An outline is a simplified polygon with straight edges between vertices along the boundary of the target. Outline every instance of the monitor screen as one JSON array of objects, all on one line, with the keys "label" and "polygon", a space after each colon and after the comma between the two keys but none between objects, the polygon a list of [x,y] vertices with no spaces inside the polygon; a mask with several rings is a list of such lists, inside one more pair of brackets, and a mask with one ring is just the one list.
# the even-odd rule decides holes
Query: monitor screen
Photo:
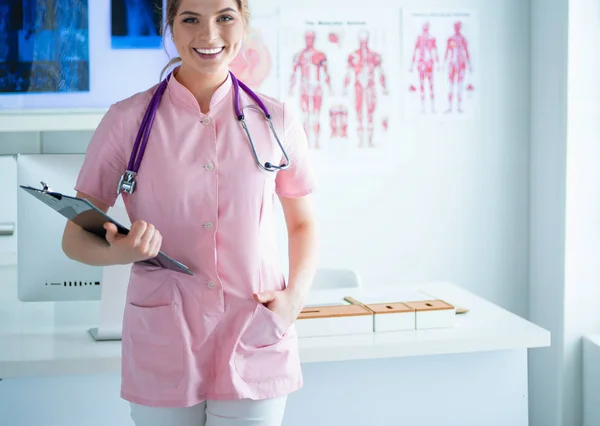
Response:
[{"label": "monitor screen", "polygon": [[[66,222],[64,217],[20,188],[17,193],[17,262],[18,296],[21,301],[66,301],[99,300],[103,267],[90,266],[69,259],[62,250],[62,237]],[[22,154],[17,156],[17,184],[42,188],[41,181],[45,182],[54,191],[74,196],[76,193],[73,188],[84,159],[84,154]],[[112,209],[109,214],[126,226],[131,226],[120,196]]]}]

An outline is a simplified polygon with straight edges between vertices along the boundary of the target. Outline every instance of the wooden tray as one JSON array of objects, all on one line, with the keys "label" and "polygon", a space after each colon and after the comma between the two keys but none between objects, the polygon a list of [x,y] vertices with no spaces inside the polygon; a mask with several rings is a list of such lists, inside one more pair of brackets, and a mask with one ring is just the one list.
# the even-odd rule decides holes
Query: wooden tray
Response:
[{"label": "wooden tray", "polygon": [[401,302],[397,302],[393,303],[387,303],[367,304],[363,305],[370,310],[375,314],[380,314],[403,313],[407,313],[414,312],[415,309]]},{"label": "wooden tray", "polygon": [[427,300],[423,301],[407,302],[404,304],[418,312],[429,311],[446,310],[450,310],[455,308],[451,305],[442,300]]},{"label": "wooden tray", "polygon": [[349,303],[362,306],[370,310],[374,313],[382,314],[383,313],[391,313],[408,312],[403,309],[419,311],[449,309],[455,309],[455,314],[463,314],[468,312],[469,310],[465,308],[454,306],[440,299],[436,299],[420,301],[402,302],[367,304],[361,302],[349,296],[343,298]]},{"label": "wooden tray", "polygon": [[372,312],[360,305],[352,305],[338,305],[324,306],[306,307],[303,309],[298,317],[299,320],[304,319],[327,318],[372,315]]}]

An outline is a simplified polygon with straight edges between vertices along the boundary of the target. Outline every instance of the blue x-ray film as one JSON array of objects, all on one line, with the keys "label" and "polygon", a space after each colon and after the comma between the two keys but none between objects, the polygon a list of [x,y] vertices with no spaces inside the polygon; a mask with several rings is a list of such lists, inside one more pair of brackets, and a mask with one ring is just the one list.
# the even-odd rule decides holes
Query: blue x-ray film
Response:
[{"label": "blue x-ray film", "polygon": [[74,92],[89,91],[89,50],[88,27],[88,0],[0,0],[0,93]]},{"label": "blue x-ray film", "polygon": [[111,0],[111,45],[113,49],[139,49],[148,48],[153,49],[162,47],[161,27],[162,19],[162,0]]}]

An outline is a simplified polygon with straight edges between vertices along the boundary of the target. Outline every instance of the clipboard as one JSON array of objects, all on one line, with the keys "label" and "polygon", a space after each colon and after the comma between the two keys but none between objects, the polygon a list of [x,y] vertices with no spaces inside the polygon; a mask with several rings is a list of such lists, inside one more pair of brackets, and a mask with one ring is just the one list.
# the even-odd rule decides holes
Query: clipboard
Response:
[{"label": "clipboard", "polygon": [[[21,188],[36,198],[85,230],[94,234],[105,240],[106,231],[103,226],[107,221],[115,224],[120,234],[128,235],[129,230],[93,205],[89,200],[62,194],[51,190],[46,183],[42,182],[43,189],[39,189],[24,185],[20,185]],[[186,265],[168,256],[160,251],[157,256],[153,258],[141,261],[135,263],[165,268],[189,275],[193,274]]]}]

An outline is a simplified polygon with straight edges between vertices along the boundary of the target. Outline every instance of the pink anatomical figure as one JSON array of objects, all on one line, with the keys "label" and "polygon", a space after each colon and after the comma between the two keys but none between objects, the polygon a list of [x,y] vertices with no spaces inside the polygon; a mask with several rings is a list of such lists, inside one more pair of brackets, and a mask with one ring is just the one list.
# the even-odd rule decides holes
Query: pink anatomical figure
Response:
[{"label": "pink anatomical figure", "polygon": [[330,116],[331,138],[347,138],[348,116],[348,112],[346,106],[339,104],[341,105],[335,105],[330,108]]},{"label": "pink anatomical figure", "polygon": [[453,99],[455,84],[456,86],[457,111],[462,113],[462,99],[464,87],[464,79],[467,66],[471,72],[472,70],[467,40],[461,33],[461,29],[462,23],[459,21],[454,24],[455,33],[448,39],[447,44],[444,61],[448,64],[449,89],[448,98],[449,103],[447,112],[451,112],[453,107]]},{"label": "pink anatomical figure", "polygon": [[411,73],[417,60],[417,69],[419,74],[420,96],[422,107],[422,112],[425,112],[425,80],[428,80],[429,90],[429,94],[431,105],[431,111],[435,113],[434,100],[434,87],[433,74],[434,62],[439,65],[439,58],[436,44],[436,40],[429,32],[429,22],[423,23],[422,32],[417,38],[414,48],[410,71]]},{"label": "pink anatomical figure", "polygon": [[272,66],[272,58],[269,50],[267,46],[264,42],[260,34],[256,32],[252,32],[244,38],[243,44],[237,56],[230,64],[230,69],[236,77],[243,81],[249,86],[254,89],[258,89],[271,72]]},{"label": "pink anatomical figure", "polygon": [[347,74],[344,81],[344,93],[354,76],[355,102],[355,107],[357,115],[357,128],[359,140],[359,147],[363,147],[365,143],[364,137],[365,119],[365,111],[366,113],[366,125],[368,132],[368,143],[370,147],[374,147],[374,113],[377,105],[376,92],[376,72],[379,72],[380,78],[380,83],[383,88],[384,94],[387,94],[387,89],[385,76],[382,69],[382,59],[380,54],[370,49],[369,44],[369,32],[366,30],[361,30],[359,34],[359,48],[349,55],[347,61]]},{"label": "pink anatomical figure", "polygon": [[293,69],[290,84],[290,96],[292,96],[296,80],[296,74],[300,72],[300,100],[301,108],[304,118],[304,127],[310,145],[311,137],[311,123],[314,136],[314,148],[319,148],[320,123],[320,113],[322,105],[323,93],[323,84],[327,85],[331,93],[332,92],[330,75],[328,69],[327,58],[325,54],[315,48],[315,43],[316,33],[308,30],[305,34],[305,48],[295,55],[293,61]]}]

